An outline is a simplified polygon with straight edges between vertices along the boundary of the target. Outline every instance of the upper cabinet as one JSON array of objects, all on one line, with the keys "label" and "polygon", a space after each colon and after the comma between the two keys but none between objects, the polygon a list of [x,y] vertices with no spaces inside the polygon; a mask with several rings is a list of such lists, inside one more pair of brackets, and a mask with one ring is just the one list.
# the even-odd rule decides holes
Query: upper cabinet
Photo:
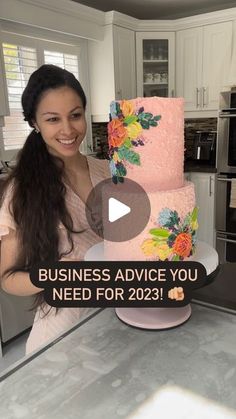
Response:
[{"label": "upper cabinet", "polygon": [[137,65],[137,92],[138,96],[146,97],[153,96],[159,96],[163,97],[174,96],[175,59],[175,36],[174,32],[136,32],[136,39]]},{"label": "upper cabinet", "polygon": [[110,104],[112,100],[136,98],[136,77],[135,46],[135,34],[133,30],[128,29],[110,24],[104,27],[104,37],[103,41],[89,41],[88,49],[89,63],[90,92],[91,100],[91,113],[94,122],[105,122],[109,120],[109,116]]},{"label": "upper cabinet", "polygon": [[122,27],[114,26],[113,29],[114,62],[115,88],[115,99],[131,99],[136,97],[136,72],[135,49],[135,32],[131,30]]},{"label": "upper cabinet", "polygon": [[185,111],[213,111],[218,109],[219,103],[219,94],[222,89],[227,83],[228,72],[230,64],[233,27],[232,21],[207,25],[203,27],[178,31],[176,37],[176,86],[177,96],[183,96],[185,100]]}]

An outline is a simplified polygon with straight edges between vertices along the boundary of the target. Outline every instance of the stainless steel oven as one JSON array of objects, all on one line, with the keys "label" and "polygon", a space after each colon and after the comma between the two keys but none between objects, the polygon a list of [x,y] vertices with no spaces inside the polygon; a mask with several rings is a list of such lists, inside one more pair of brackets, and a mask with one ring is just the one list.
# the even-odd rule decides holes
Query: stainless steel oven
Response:
[{"label": "stainless steel oven", "polygon": [[220,94],[220,108],[218,121],[217,154],[217,168],[219,173],[236,173],[236,90],[232,89],[231,91],[224,92]]},{"label": "stainless steel oven", "polygon": [[236,311],[236,197],[234,196],[236,177],[236,88],[230,91],[221,93],[220,98],[220,108],[218,121],[217,146],[217,167],[216,198],[215,205],[216,211],[215,215],[216,223],[216,249],[219,255],[220,267],[220,272],[211,284],[196,291],[195,299]]},{"label": "stainless steel oven", "polygon": [[[219,255],[220,263],[236,263],[236,208],[230,207],[230,199],[231,193],[232,183],[236,178],[236,174],[229,173],[227,174],[218,174],[217,178],[216,193],[216,247]],[[236,280],[236,269],[235,271],[235,282]]]}]

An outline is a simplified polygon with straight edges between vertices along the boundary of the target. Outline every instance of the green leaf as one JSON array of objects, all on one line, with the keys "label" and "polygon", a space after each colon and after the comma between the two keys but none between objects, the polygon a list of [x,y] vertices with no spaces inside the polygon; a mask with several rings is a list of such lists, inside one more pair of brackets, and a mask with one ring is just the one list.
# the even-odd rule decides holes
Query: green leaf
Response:
[{"label": "green leaf", "polygon": [[171,233],[168,238],[168,239],[167,243],[169,247],[173,247],[172,246],[177,236],[176,234]]},{"label": "green leaf", "polygon": [[141,118],[140,123],[143,129],[149,129],[149,122],[145,121],[147,120],[142,120]]},{"label": "green leaf", "polygon": [[156,121],[154,120],[150,120],[149,123],[150,126],[157,126],[158,125]]},{"label": "green leaf", "polygon": [[156,121],[159,121],[161,119],[161,115],[157,115],[159,116],[154,116],[154,118],[152,118]]},{"label": "green leaf", "polygon": [[127,138],[123,144],[126,148],[131,148],[132,146],[131,139],[129,138]]},{"label": "green leaf", "polygon": [[116,111],[117,115],[121,113],[121,110],[120,105],[117,101],[116,104]]},{"label": "green leaf", "polygon": [[175,255],[172,259],[172,261],[179,261],[180,259],[179,255]]},{"label": "green leaf", "polygon": [[117,168],[116,167],[116,171],[117,177],[122,177],[126,176],[127,172],[125,166],[121,165]]},{"label": "green leaf", "polygon": [[140,165],[140,158],[139,154],[131,150],[126,147],[123,146],[119,149],[118,154],[121,160],[126,160],[133,164]]},{"label": "green leaf", "polygon": [[139,118],[135,115],[129,115],[124,118],[124,123],[128,125],[133,123],[137,121],[138,119]]},{"label": "green leaf", "polygon": [[198,207],[195,207],[192,212],[191,217],[191,218],[194,223],[197,219],[198,215]]},{"label": "green leaf", "polygon": [[152,119],[153,115],[153,114],[148,112],[144,112],[140,115],[144,118],[147,119]]},{"label": "green leaf", "polygon": [[191,215],[189,214],[187,214],[183,222],[182,227],[182,231],[184,231],[187,226],[188,228],[191,222]]},{"label": "green leaf", "polygon": [[170,233],[168,230],[164,229],[160,229],[154,228],[149,231],[150,233],[151,234],[161,239],[165,238],[165,239],[169,237]]}]

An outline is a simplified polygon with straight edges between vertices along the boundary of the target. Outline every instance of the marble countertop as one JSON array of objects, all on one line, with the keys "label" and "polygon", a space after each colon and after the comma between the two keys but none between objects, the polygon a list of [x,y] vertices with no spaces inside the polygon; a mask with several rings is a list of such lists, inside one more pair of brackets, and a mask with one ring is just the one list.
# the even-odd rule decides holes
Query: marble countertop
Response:
[{"label": "marble countertop", "polygon": [[[80,418],[87,419],[152,418],[169,419],[172,415],[176,418],[236,418],[236,399],[235,395],[236,383],[236,315],[207,308],[200,305],[192,304],[192,316],[188,322],[177,328],[164,331],[149,331],[133,328],[126,325],[117,318],[114,309],[104,309],[88,320],[82,323],[66,336],[27,362],[19,364],[17,368],[13,367],[0,384],[0,417],[7,419],[15,418],[34,419],[71,419]],[[202,412],[205,407],[207,412],[205,416]],[[190,404],[192,415],[188,411]]]}]

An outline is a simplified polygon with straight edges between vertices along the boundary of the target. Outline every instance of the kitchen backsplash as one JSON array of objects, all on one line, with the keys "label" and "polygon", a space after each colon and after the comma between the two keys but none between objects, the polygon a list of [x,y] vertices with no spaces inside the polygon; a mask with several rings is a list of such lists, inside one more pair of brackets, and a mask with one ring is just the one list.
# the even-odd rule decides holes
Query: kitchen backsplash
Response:
[{"label": "kitchen backsplash", "polygon": [[[217,131],[217,118],[199,118],[197,119],[185,119],[185,159],[191,156],[193,151],[194,145],[194,135],[197,130],[204,131]],[[107,128],[107,123],[92,123],[93,142],[93,146],[94,152],[98,158],[108,158],[108,151]]]},{"label": "kitchen backsplash", "polygon": [[107,122],[105,123],[92,123],[92,128],[93,146],[93,150],[95,154],[96,152],[96,157],[103,159],[104,158],[108,159],[108,143],[107,126]]}]

